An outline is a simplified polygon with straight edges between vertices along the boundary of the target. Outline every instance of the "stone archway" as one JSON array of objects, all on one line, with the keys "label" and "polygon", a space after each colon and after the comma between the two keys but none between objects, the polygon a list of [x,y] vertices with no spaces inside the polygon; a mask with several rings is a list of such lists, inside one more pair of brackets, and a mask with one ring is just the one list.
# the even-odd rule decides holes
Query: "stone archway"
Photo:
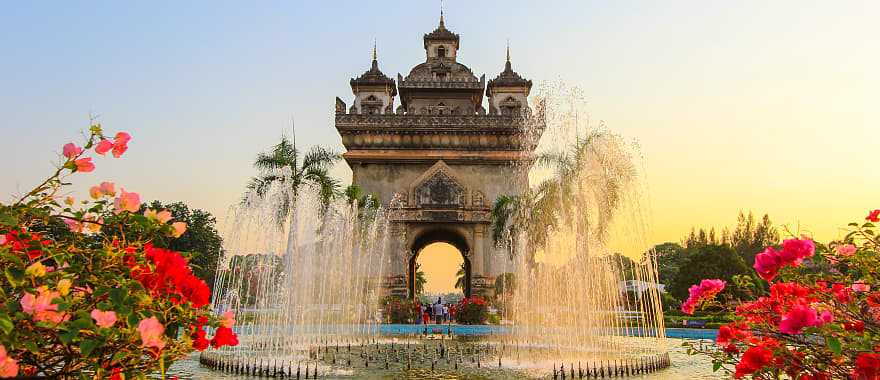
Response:
[{"label": "stone archway", "polygon": [[465,272],[465,282],[463,292],[465,297],[471,296],[471,280],[472,268],[469,255],[470,251],[470,247],[466,238],[459,232],[453,229],[439,227],[429,229],[418,235],[412,242],[409,247],[410,256],[408,261],[407,282],[408,295],[410,299],[415,299],[415,276],[417,259],[422,249],[433,243],[447,243],[456,248],[461,255],[463,260]]}]

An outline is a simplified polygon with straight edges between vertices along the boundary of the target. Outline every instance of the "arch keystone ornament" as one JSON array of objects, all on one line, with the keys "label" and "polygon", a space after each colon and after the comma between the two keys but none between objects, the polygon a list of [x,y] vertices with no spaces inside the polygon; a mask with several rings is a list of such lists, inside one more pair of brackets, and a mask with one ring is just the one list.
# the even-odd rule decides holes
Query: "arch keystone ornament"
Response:
[{"label": "arch keystone ornament", "polygon": [[398,74],[396,81],[382,73],[375,53],[369,68],[363,75],[350,81],[354,100],[347,113],[344,102],[337,97],[335,111],[335,126],[346,149],[343,158],[352,170],[353,184],[376,196],[389,211],[393,234],[389,247],[391,259],[390,272],[383,282],[388,293],[400,296],[415,297],[413,282],[416,259],[423,248],[435,242],[446,242],[456,247],[464,260],[466,272],[465,294],[492,295],[495,276],[513,270],[513,264],[503,249],[494,246],[490,232],[490,206],[499,195],[519,195],[528,189],[528,170],[534,159],[533,151],[544,128],[543,115],[533,115],[527,99],[533,83],[514,72],[508,55],[501,73],[487,84],[485,75],[477,77],[469,67],[457,61],[461,38],[447,28],[442,20],[438,27],[424,36],[425,61],[415,65],[406,76]]}]

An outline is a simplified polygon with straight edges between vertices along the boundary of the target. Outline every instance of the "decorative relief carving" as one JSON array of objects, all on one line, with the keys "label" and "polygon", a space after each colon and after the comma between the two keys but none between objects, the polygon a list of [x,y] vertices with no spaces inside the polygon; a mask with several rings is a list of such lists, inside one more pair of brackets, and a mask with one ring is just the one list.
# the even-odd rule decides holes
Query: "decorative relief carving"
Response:
[{"label": "decorative relief carving", "polygon": [[483,207],[484,205],[484,195],[481,191],[477,190],[479,191],[474,191],[472,197],[472,202],[473,206],[479,207]]},{"label": "decorative relief carving", "polygon": [[422,207],[456,207],[462,205],[463,189],[464,188],[442,171],[437,171],[431,178],[420,185],[416,190],[416,203]]},{"label": "decorative relief carving", "polygon": [[[336,127],[350,128],[355,127],[380,127],[384,128],[407,127],[450,127],[454,128],[469,127],[498,128],[512,128],[521,129],[525,123],[522,117],[514,116],[492,115],[413,115],[409,114],[401,115],[392,114],[374,115],[342,114],[336,116]],[[412,107],[410,112],[416,110]]]}]

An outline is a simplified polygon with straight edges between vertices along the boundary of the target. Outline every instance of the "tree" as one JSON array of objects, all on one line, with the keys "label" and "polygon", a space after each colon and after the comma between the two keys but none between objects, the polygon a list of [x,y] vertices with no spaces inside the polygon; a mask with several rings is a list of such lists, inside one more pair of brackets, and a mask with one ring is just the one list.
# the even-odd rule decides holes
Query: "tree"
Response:
[{"label": "tree", "polygon": [[678,299],[682,300],[688,298],[688,289],[691,285],[699,283],[702,279],[709,278],[721,279],[731,283],[733,276],[751,273],[750,269],[739,255],[728,245],[710,244],[705,246],[689,247],[685,253],[686,257],[675,279],[668,288],[669,292]]},{"label": "tree", "polygon": [[680,269],[686,259],[685,250],[680,244],[672,242],[667,242],[655,246],[653,249],[657,257],[658,273],[658,281],[663,284],[670,285],[678,275]]},{"label": "tree", "polygon": [[[534,252],[545,245],[549,233],[562,222],[575,227],[579,236],[605,239],[614,212],[618,209],[626,188],[636,176],[635,169],[618,138],[606,132],[596,131],[578,139],[564,152],[540,154],[537,159],[538,165],[553,169],[554,176],[520,195],[502,195],[497,197],[490,214],[492,221],[492,236],[496,245],[507,247],[512,257],[517,252],[516,236],[524,233],[529,247],[529,255],[526,259],[528,263],[534,264]],[[587,202],[603,206],[599,207],[587,207]]]},{"label": "tree", "polygon": [[460,266],[460,267],[456,273],[456,277],[455,288],[464,291],[465,287],[466,279],[466,275],[465,266],[463,262]]},{"label": "tree", "polygon": [[420,264],[416,264],[415,272],[414,285],[416,295],[421,295],[424,291],[424,286],[427,281],[425,277],[425,273],[420,269]]},{"label": "tree", "polygon": [[222,254],[222,239],[216,229],[216,218],[208,212],[198,209],[191,210],[186,204],[179,202],[163,204],[159,201],[153,201],[149,205],[145,204],[141,206],[140,213],[149,208],[155,210],[167,210],[171,212],[175,221],[181,221],[187,224],[187,231],[177,239],[170,239],[159,244],[164,247],[172,250],[190,253],[192,258],[190,263],[196,276],[206,281],[211,288],[213,288],[218,261]]},{"label": "tree", "polygon": [[[339,181],[329,175],[329,170],[340,157],[340,155],[328,149],[317,146],[311,148],[303,156],[294,144],[283,135],[280,142],[274,146],[270,151],[258,154],[254,163],[254,167],[259,170],[259,174],[251,179],[247,186],[248,191],[261,198],[266,196],[272,184],[281,184],[287,186],[286,190],[289,191],[289,196],[281,198],[281,203],[277,211],[275,221],[278,226],[282,226],[292,211],[293,204],[303,186],[310,186],[318,191],[322,204],[326,208],[338,192]],[[248,202],[246,197],[242,202]]]},{"label": "tree", "polygon": [[764,215],[760,223],[756,223],[752,212],[749,212],[747,216],[740,212],[738,216],[738,220],[737,225],[731,237],[731,245],[745,261],[747,265],[753,265],[755,256],[765,247],[776,244],[780,241],[780,235],[777,229],[773,225],[768,215]]}]

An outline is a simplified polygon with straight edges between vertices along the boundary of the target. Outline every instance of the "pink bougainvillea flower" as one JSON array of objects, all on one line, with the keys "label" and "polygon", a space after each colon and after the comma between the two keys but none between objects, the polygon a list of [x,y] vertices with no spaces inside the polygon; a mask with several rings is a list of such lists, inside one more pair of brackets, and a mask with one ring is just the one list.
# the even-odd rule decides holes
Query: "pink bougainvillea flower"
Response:
[{"label": "pink bougainvillea flower", "polygon": [[131,139],[131,135],[126,132],[117,132],[114,138],[114,144],[127,144]]},{"label": "pink bougainvillea flower", "polygon": [[100,199],[103,195],[99,186],[92,186],[89,190],[90,197],[94,199]]},{"label": "pink bougainvillea flower", "polygon": [[33,294],[26,292],[20,301],[22,307],[22,311],[33,316],[34,321],[48,321],[58,323],[67,320],[69,316],[64,313],[57,313],[58,305],[53,303],[56,298],[60,296],[60,292],[56,291],[49,291],[45,285],[38,289],[38,295],[34,296]]},{"label": "pink bougainvillea flower", "polygon": [[112,182],[101,182],[99,186],[100,190],[102,194],[107,196],[112,197],[116,195],[115,186],[116,185]]},{"label": "pink bougainvillea flower", "polygon": [[119,158],[128,148],[127,143],[131,140],[131,136],[125,132],[118,132],[115,136],[113,141],[106,139],[102,139],[97,145],[95,149],[96,153],[103,155],[112,150],[112,154],[115,158]]},{"label": "pink bougainvillea flower", "polygon": [[815,250],[815,245],[813,241],[809,239],[788,239],[783,241],[783,248],[781,253],[781,257],[784,263],[798,265],[806,258],[813,257]]},{"label": "pink bougainvillea flower", "polygon": [[127,192],[123,189],[121,189],[121,193],[115,200],[114,204],[115,208],[114,212],[118,214],[124,211],[135,212],[139,209],[140,205],[140,198],[138,193],[131,192]]},{"label": "pink bougainvillea flower", "polygon": [[68,160],[72,160],[83,152],[83,149],[79,147],[73,143],[68,143],[63,146],[63,154]]},{"label": "pink bougainvillea flower", "polygon": [[780,252],[771,247],[768,247],[755,257],[754,268],[760,277],[769,282],[777,275],[779,270],[782,266],[782,260]]},{"label": "pink bougainvillea flower", "polygon": [[165,224],[172,219],[172,215],[168,210],[157,211],[152,209],[148,209],[144,211],[144,216],[151,220],[155,221],[161,224]]},{"label": "pink bougainvillea flower", "polygon": [[124,132],[118,132],[115,137],[112,150],[112,153],[114,157],[118,158],[128,149],[127,144],[131,139],[131,137],[128,133]]},{"label": "pink bougainvillea flower", "polygon": [[8,378],[17,377],[19,370],[19,366],[16,360],[15,360],[9,356],[4,346],[0,344],[0,378]]},{"label": "pink bougainvillea flower", "polygon": [[857,281],[852,284],[851,289],[856,292],[867,292],[871,289],[870,285],[862,281]]},{"label": "pink bougainvillea flower", "polygon": [[138,329],[142,342],[142,346],[155,348],[160,350],[165,347],[165,343],[162,339],[165,329],[164,327],[155,316],[139,321]]},{"label": "pink bougainvillea flower", "polygon": [[92,162],[92,157],[87,157],[85,158],[81,158],[74,161],[74,163],[76,166],[76,171],[85,173],[93,171],[95,169],[95,165]]},{"label": "pink bougainvillea flower", "polygon": [[804,328],[814,326],[818,323],[819,317],[816,310],[806,305],[797,305],[782,317],[779,327],[780,331],[787,334],[800,334]]},{"label": "pink bougainvillea flower", "polygon": [[819,313],[819,324],[825,324],[833,322],[835,318],[832,312],[828,310],[826,310]]},{"label": "pink bougainvillea flower", "polygon": [[188,225],[184,222],[175,222],[171,224],[174,231],[173,231],[172,235],[174,238],[178,238],[183,235],[186,231]]},{"label": "pink bougainvillea flower", "polygon": [[95,152],[100,155],[104,155],[113,148],[113,143],[110,141],[106,139],[101,139],[103,140],[99,141],[95,148]]},{"label": "pink bougainvillea flower", "polygon": [[98,326],[104,328],[108,328],[113,326],[117,320],[117,317],[114,311],[102,311],[95,309],[91,311],[90,315],[95,321]]},{"label": "pink bougainvillea flower", "polygon": [[868,215],[865,219],[868,221],[873,222],[875,223],[880,222],[880,209],[876,209],[871,211],[870,211]]},{"label": "pink bougainvillea flower", "polygon": [[835,252],[840,255],[843,256],[851,256],[855,254],[856,252],[856,247],[852,244],[844,244],[842,245],[837,245],[835,248]]},{"label": "pink bougainvillea flower", "polygon": [[234,312],[230,311],[227,311],[222,314],[222,319],[220,323],[221,326],[229,328],[233,327],[236,322]]},{"label": "pink bougainvillea flower", "polygon": [[681,311],[687,314],[692,314],[695,308],[699,303],[712,298],[719,293],[725,288],[726,282],[719,279],[705,279],[696,285],[692,285],[689,289],[689,298],[681,305]]},{"label": "pink bougainvillea flower", "polygon": [[82,233],[83,231],[83,224],[78,221],[74,219],[63,217],[62,220],[71,232],[78,233]]}]

